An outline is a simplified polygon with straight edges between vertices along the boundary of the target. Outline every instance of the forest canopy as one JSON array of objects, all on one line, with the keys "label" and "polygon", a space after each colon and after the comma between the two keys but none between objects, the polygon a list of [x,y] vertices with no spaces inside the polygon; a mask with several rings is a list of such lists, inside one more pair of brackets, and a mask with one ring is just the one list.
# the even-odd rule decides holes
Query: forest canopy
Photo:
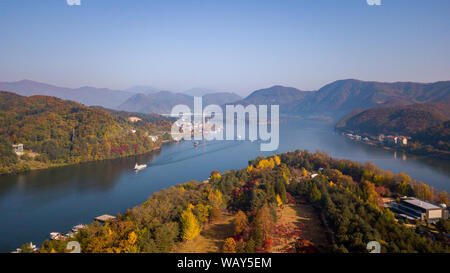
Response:
[{"label": "forest canopy", "polygon": [[[18,172],[38,166],[44,167],[54,164],[62,165],[88,161],[112,158],[148,152],[160,146],[162,140],[161,136],[155,143],[149,136],[169,131],[172,121],[168,118],[157,115],[148,115],[136,122],[131,122],[127,119],[132,113],[110,111],[96,107],[88,107],[78,103],[47,96],[37,96],[25,97],[9,92],[0,92],[0,173]],[[19,157],[14,153],[12,144],[24,144],[24,154]]]}]

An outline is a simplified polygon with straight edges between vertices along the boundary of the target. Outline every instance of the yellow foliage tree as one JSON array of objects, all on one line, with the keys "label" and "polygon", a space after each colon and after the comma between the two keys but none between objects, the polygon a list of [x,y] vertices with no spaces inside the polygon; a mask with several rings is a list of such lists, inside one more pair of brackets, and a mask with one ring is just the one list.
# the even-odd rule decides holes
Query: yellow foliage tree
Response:
[{"label": "yellow foliage tree", "polygon": [[308,173],[307,170],[303,167],[301,169],[302,176],[305,177],[309,174]]},{"label": "yellow foliage tree", "polygon": [[207,205],[200,203],[196,206],[196,208],[197,214],[199,219],[201,223],[206,223],[208,220],[211,208],[213,208],[209,205]]},{"label": "yellow foliage tree", "polygon": [[279,156],[277,155],[275,155],[274,158],[275,163],[277,166],[281,164],[281,161]]},{"label": "yellow foliage tree", "polygon": [[278,207],[282,206],[283,204],[283,203],[279,194],[277,194],[276,199]]},{"label": "yellow foliage tree", "polygon": [[201,231],[201,227],[199,222],[195,216],[192,211],[192,206],[190,203],[188,207],[181,215],[181,219],[180,220],[182,229],[182,233],[181,235],[182,239],[187,240],[192,240],[197,237],[200,233]]},{"label": "yellow foliage tree", "polygon": [[224,243],[223,250],[224,253],[236,253],[236,243],[234,239],[230,237],[231,238],[227,238]]},{"label": "yellow foliage tree", "polygon": [[222,194],[217,188],[214,192],[211,188],[208,192],[208,199],[212,207],[218,209],[222,208],[223,201],[222,197],[224,196]]},{"label": "yellow foliage tree", "polygon": [[257,168],[262,169],[273,169],[275,165],[274,159],[272,158],[268,159],[270,160],[264,159],[263,159],[258,163]]},{"label": "yellow foliage tree", "polygon": [[135,243],[137,239],[137,234],[136,236],[135,232],[131,232],[128,236],[128,243],[131,245],[135,244]]},{"label": "yellow foliage tree", "polygon": [[221,178],[221,174],[216,170],[214,170],[211,172],[210,179],[217,179]]}]

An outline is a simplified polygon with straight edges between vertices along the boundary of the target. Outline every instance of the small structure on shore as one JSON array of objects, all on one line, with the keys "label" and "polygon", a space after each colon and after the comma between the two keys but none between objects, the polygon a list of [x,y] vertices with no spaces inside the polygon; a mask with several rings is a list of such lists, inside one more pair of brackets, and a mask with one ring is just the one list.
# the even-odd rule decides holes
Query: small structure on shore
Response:
[{"label": "small structure on shore", "polygon": [[15,153],[19,156],[23,155],[23,144],[21,143],[13,145],[12,144]]},{"label": "small structure on shore", "polygon": [[141,118],[133,116],[129,117],[128,116],[128,120],[133,123],[143,120]]},{"label": "small structure on shore", "polygon": [[100,223],[104,223],[108,221],[111,221],[116,219],[116,217],[111,215],[105,214],[104,215],[98,216],[94,218],[94,220],[100,222]]},{"label": "small structure on shore", "polygon": [[87,227],[87,226],[83,224],[79,224],[74,226],[73,225],[72,230],[75,234],[76,233],[81,229],[83,229]]}]

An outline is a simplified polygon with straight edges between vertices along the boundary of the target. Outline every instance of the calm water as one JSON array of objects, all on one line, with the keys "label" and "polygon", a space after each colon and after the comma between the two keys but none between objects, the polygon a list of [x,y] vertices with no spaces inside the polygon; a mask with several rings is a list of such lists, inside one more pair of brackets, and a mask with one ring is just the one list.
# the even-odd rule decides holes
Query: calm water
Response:
[{"label": "calm water", "polygon": [[[93,217],[106,213],[114,215],[141,203],[154,192],[172,185],[194,179],[199,181],[206,180],[213,168],[222,171],[246,167],[248,161],[259,155],[270,155],[271,153],[259,151],[259,144],[246,141],[202,142],[199,147],[194,148],[191,142],[165,145],[161,151],[139,157],[113,160],[33,172],[21,175],[0,177],[0,252],[11,251],[25,242],[32,241],[40,245],[52,231],[69,231],[73,225],[91,222]],[[334,133],[331,126],[297,120],[281,123],[280,134],[280,145],[277,153],[296,149],[325,150],[333,157],[350,159],[362,162],[371,161],[380,167],[397,173],[404,172],[415,178],[442,190],[450,190],[450,162],[396,153],[354,142]],[[136,174],[132,169],[136,161],[141,164],[146,163],[150,167]]]}]

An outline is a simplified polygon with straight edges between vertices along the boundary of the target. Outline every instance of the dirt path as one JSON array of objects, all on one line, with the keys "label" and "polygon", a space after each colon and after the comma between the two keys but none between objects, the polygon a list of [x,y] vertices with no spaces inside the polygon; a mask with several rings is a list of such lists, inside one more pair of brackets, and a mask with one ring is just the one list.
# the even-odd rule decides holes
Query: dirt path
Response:
[{"label": "dirt path", "polygon": [[224,214],[222,218],[214,223],[210,224],[202,230],[199,236],[197,236],[194,240],[178,244],[173,250],[173,252],[178,253],[214,253],[221,252],[223,243],[226,238],[233,236],[233,231],[232,216],[228,214]]}]

